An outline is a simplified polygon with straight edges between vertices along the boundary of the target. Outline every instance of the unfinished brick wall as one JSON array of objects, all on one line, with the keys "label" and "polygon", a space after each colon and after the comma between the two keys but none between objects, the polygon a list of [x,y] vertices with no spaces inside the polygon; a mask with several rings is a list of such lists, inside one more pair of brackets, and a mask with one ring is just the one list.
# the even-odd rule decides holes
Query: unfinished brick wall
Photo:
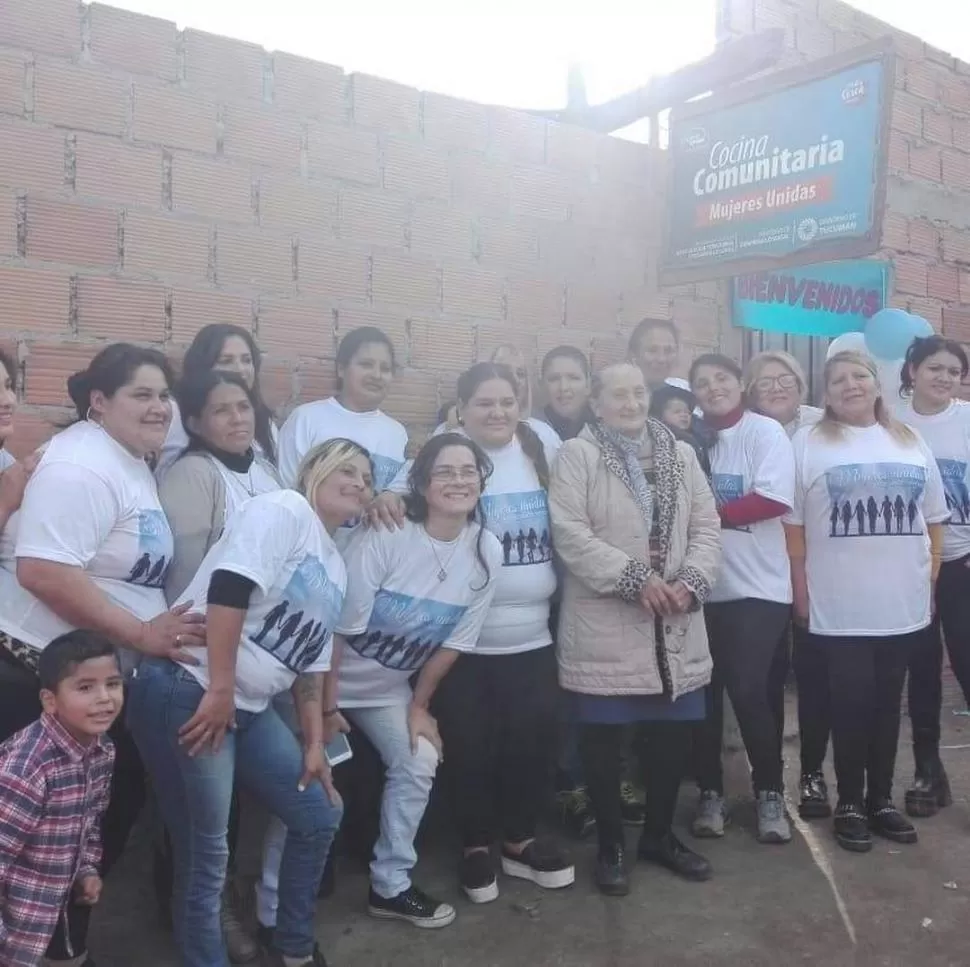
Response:
[{"label": "unfinished brick wall", "polygon": [[788,54],[782,67],[815,59],[886,36],[893,37],[898,56],[889,150],[889,175],[882,255],[894,260],[895,276],[892,303],[925,316],[940,333],[970,344],[970,65],[838,0],[720,0],[719,32],[722,39],[776,27],[785,28]]},{"label": "unfinished brick wall", "polygon": [[51,422],[67,415],[65,379],[108,341],[123,339],[159,345],[176,360],[200,326],[229,321],[251,329],[267,354],[263,388],[281,414],[295,403],[331,393],[336,339],[356,325],[378,324],[393,337],[403,366],[387,408],[421,437],[462,369],[506,340],[520,345],[533,360],[557,343],[571,343],[590,353],[596,365],[620,357],[630,326],[645,314],[676,317],[686,333],[686,355],[717,344],[723,301],[715,284],[659,290],[655,283],[660,208],[650,148],[555,125],[511,110],[477,105],[200,32],[95,3],[81,7],[75,0],[3,0],[0,4],[0,344],[15,351],[22,367],[24,403],[14,450],[21,452],[51,432]]}]

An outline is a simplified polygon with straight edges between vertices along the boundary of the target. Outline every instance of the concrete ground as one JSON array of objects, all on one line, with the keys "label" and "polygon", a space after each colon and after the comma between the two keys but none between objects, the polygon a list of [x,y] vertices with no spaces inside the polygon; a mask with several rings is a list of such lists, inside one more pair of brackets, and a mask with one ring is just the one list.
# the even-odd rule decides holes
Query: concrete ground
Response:
[{"label": "concrete ground", "polygon": [[[968,833],[968,796],[970,792],[970,718],[959,715],[958,691],[951,684],[945,691],[943,755],[955,794],[954,806],[919,824],[920,843],[909,847],[877,841],[872,853],[860,856],[844,852],[833,843],[828,822],[801,823],[790,846],[761,846],[753,839],[754,813],[747,793],[744,755],[729,756],[729,795],[733,794],[732,821],[724,840],[702,844],[717,873],[707,884],[687,884],[656,868],[638,867],[628,898],[604,898],[590,885],[591,843],[573,847],[578,869],[574,888],[547,894],[526,884],[502,879],[500,900],[487,906],[475,907],[457,897],[453,851],[445,845],[425,849],[416,879],[430,892],[458,905],[457,923],[442,931],[420,931],[406,925],[376,922],[366,917],[367,872],[346,862],[340,867],[336,897],[320,903],[317,931],[331,967],[663,967],[730,965],[785,967],[789,965],[962,967],[970,963],[967,924],[970,913],[970,837]],[[100,967],[178,967],[170,937],[159,927],[153,906],[145,835],[140,835],[108,883],[90,945]],[[908,722],[904,721],[897,780],[898,799],[911,774]],[[786,740],[786,781],[790,790],[797,789],[797,739],[792,733]],[[684,786],[681,820],[689,814],[693,791]],[[793,698],[789,698],[789,724],[794,722]]]}]

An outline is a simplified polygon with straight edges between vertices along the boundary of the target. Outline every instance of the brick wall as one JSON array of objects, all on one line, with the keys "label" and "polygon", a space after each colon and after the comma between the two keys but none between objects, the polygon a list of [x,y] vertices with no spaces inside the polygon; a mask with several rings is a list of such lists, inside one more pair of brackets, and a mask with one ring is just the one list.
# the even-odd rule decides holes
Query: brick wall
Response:
[{"label": "brick wall", "polygon": [[50,433],[51,422],[66,415],[65,378],[108,341],[123,339],[159,345],[176,360],[202,324],[228,321],[251,329],[267,354],[263,388],[278,411],[331,392],[335,343],[348,329],[364,324],[381,325],[395,341],[403,366],[387,408],[421,436],[440,401],[451,397],[458,372],[505,340],[519,344],[534,360],[553,345],[570,342],[590,353],[596,365],[620,357],[630,326],[645,314],[676,317],[685,330],[688,356],[718,343],[724,296],[715,284],[658,289],[655,281],[659,218],[659,152],[503,109],[472,104],[194,30],[94,3],[81,6],[74,0],[3,0],[0,4],[0,344],[15,351],[22,367],[24,403],[14,450],[22,451]]},{"label": "brick wall", "polygon": [[893,37],[898,56],[889,150],[889,175],[882,255],[892,259],[896,267],[892,303],[925,316],[941,333],[970,344],[970,65],[838,0],[719,0],[719,31],[721,39],[775,27],[785,28],[788,52],[782,67],[826,56],[886,36]]}]

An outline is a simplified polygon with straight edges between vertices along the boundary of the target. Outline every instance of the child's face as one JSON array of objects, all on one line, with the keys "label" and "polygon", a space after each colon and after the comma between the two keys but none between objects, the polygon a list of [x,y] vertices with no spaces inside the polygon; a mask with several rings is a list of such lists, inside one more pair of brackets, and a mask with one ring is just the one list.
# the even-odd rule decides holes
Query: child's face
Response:
[{"label": "child's face", "polygon": [[86,743],[107,732],[121,711],[123,703],[123,681],[117,661],[112,655],[81,661],[58,685],[56,691],[42,690],[40,695],[44,711],[53,716],[80,742]]},{"label": "child's face", "polygon": [[690,429],[692,416],[690,408],[684,400],[678,399],[672,399],[664,407],[661,419],[666,424],[672,428],[686,432]]}]

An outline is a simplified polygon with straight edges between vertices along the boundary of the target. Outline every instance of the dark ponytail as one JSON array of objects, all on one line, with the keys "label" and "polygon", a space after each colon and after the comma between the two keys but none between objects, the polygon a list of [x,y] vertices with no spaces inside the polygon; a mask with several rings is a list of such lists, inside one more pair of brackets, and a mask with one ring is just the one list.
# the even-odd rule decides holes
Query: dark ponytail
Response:
[{"label": "dark ponytail", "polygon": [[541,486],[543,490],[548,490],[550,474],[544,447],[541,440],[529,423],[523,420],[519,422],[515,432],[523,452],[530,458],[534,466]]}]

